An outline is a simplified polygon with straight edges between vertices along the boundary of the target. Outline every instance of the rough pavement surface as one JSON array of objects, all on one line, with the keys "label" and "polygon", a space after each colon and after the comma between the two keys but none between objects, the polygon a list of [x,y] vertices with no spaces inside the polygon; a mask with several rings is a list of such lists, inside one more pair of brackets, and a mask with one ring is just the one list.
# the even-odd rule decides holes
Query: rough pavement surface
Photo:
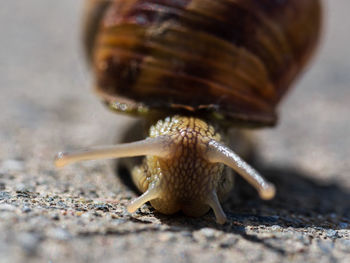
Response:
[{"label": "rough pavement surface", "polygon": [[[81,55],[79,34],[82,0],[63,0],[57,1],[33,0],[29,1],[2,1],[0,12],[0,111],[0,262],[243,262],[350,262],[350,140],[349,104],[350,96],[350,53],[349,16],[350,4],[348,0],[327,1],[324,41],[311,68],[298,83],[280,107],[280,122],[278,128],[256,131],[257,155],[256,168],[277,185],[278,192],[275,199],[268,202],[260,201],[253,189],[240,179],[229,201],[223,205],[230,221],[223,226],[217,225],[211,212],[199,219],[193,219],[181,215],[171,216],[160,215],[147,205],[131,216],[124,208],[135,194],[122,185],[116,175],[113,161],[84,162],[59,170],[53,168],[53,157],[57,151],[82,148],[87,146],[115,143],[134,119],[112,113],[105,109],[91,91],[91,78]],[[116,203],[106,203],[104,199],[115,199]]]}]

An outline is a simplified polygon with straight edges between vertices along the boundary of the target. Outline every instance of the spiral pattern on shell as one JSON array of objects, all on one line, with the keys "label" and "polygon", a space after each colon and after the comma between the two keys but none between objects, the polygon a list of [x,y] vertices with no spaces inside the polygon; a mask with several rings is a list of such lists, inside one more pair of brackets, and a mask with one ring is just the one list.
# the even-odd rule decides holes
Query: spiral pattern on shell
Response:
[{"label": "spiral pattern on shell", "polygon": [[107,1],[95,1],[104,3],[104,12],[93,21],[99,28],[93,32],[91,44],[92,56],[96,78],[97,90],[110,105],[120,101],[124,102],[129,111],[137,113],[139,105],[167,114],[181,110],[199,114],[206,113],[208,117],[215,111],[215,118],[231,122],[241,122],[260,126],[273,125],[276,121],[276,105],[309,60],[317,43],[321,25],[321,9],[319,0],[157,0],[118,0],[106,2]]}]

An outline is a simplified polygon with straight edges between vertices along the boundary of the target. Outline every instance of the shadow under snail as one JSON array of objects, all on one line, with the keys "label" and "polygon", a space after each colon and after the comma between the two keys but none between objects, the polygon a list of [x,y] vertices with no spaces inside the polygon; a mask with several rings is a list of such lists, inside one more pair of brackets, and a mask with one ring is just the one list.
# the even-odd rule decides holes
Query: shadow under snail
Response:
[{"label": "shadow under snail", "polygon": [[132,178],[136,186],[143,194],[131,202],[127,209],[131,214],[148,201],[160,213],[171,214],[181,211],[190,216],[200,216],[212,209],[219,224],[225,223],[227,219],[220,203],[226,199],[233,186],[233,174],[224,169],[224,165],[228,166],[250,183],[258,192],[262,199],[272,199],[276,188],[227,146],[226,132],[229,128],[273,126],[276,122],[276,107],[279,101],[310,59],[319,39],[321,24],[321,4],[319,0],[126,0],[86,0],[85,39],[86,51],[95,75],[96,91],[110,108],[116,111],[144,117],[149,121],[149,136],[144,140],[74,153],[59,153],[55,162],[58,167],[78,161],[95,159],[145,156],[143,163],[132,170]]}]

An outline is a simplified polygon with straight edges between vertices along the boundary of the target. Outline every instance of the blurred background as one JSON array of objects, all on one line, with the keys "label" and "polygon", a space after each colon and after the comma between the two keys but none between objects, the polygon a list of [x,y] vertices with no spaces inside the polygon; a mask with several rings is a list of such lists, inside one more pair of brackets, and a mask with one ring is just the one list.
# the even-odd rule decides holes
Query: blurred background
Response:
[{"label": "blurred background", "polygon": [[[80,189],[93,189],[99,197],[104,196],[108,197],[117,195],[120,187],[113,183],[114,172],[106,165],[109,161],[89,162],[59,171],[54,168],[52,161],[56,151],[82,148],[88,146],[114,143],[116,139],[134,120],[130,117],[116,114],[106,109],[92,91],[92,77],[85,63],[81,46],[80,31],[83,0],[66,0],[52,1],[44,0],[14,1],[6,0],[1,2],[0,15],[0,189],[9,192],[27,190],[44,194],[56,193],[60,195],[72,191],[78,197]],[[303,171],[312,182],[321,182],[326,185],[336,184],[342,187],[343,195],[349,197],[350,187],[350,88],[350,21],[349,16],[350,0],[324,1],[324,31],[320,47],[308,70],[299,80],[279,106],[280,120],[277,128],[255,131],[259,161],[267,167]],[[9,257],[8,242],[13,232],[7,234],[6,238],[0,238],[0,254],[5,251]],[[0,212],[0,231],[4,234],[9,220]],[[338,199],[346,204],[342,209],[349,209],[349,199]],[[122,192],[125,197],[131,194]]]}]

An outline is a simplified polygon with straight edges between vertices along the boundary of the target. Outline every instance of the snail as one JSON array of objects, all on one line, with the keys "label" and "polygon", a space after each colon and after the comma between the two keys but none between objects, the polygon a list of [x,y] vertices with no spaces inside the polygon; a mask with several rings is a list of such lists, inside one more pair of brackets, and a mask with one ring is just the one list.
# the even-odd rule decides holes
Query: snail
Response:
[{"label": "snail", "polygon": [[85,37],[86,51],[95,76],[96,91],[105,103],[115,111],[143,117],[150,123],[148,138],[138,141],[73,153],[59,153],[55,161],[56,166],[60,167],[77,161],[97,159],[145,156],[142,164],[133,168],[132,179],[142,194],[130,203],[127,209],[131,214],[148,202],[158,211],[165,214],[171,214],[181,211],[187,215],[195,217],[201,216],[212,209],[219,224],[225,223],[227,218],[220,204],[226,199],[233,186],[233,175],[224,166],[231,168],[255,188],[262,199],[269,200],[275,196],[275,187],[247,163],[227,145],[226,131],[230,128],[275,126],[277,118],[276,108],[280,100],[311,58],[319,39],[321,24],[321,4],[318,0],[119,0],[88,0],[85,23]]}]

